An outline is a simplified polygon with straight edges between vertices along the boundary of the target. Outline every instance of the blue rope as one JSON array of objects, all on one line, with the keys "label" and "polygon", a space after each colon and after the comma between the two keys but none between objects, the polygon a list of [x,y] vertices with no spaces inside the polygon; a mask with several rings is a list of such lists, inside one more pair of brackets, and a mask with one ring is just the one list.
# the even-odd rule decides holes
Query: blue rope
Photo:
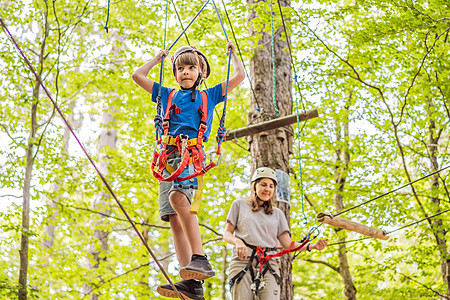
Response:
[{"label": "blue rope", "polygon": [[[211,0],[207,0],[200,10],[190,22],[187,26],[183,31],[176,39],[171,45],[168,49],[169,50],[171,50],[173,47],[190,26],[191,26],[196,19],[204,9],[209,2]],[[163,72],[164,58],[163,56],[161,63],[162,76],[160,73],[160,80],[159,84],[160,84],[158,92],[158,97],[160,97],[161,93],[162,81],[164,77]],[[166,27],[167,25],[167,12],[168,0],[167,0],[166,9]],[[161,109],[160,105],[157,109]],[[164,40],[164,47],[165,45],[165,38]],[[160,112],[161,111],[158,111],[158,115]]]},{"label": "blue rope", "polygon": [[[224,104],[222,116],[221,118],[219,127],[217,133],[218,149],[218,153],[220,150],[220,148],[226,133],[225,122],[226,113],[227,105],[228,92],[229,82],[229,78],[231,62],[231,46],[228,53],[227,79],[226,77],[226,88],[224,98]],[[212,0],[212,1],[220,23],[228,44],[229,41],[225,28],[214,0]]]},{"label": "blue rope", "polygon": [[212,2],[216,11],[218,18],[222,28],[228,44],[229,40],[221,18],[219,12],[215,3],[214,0],[212,0]]},{"label": "blue rope", "polygon": [[108,32],[108,24],[109,20],[110,8],[110,0],[108,0],[107,16],[107,18],[104,28],[106,31],[107,34]]},{"label": "blue rope", "polygon": [[199,15],[204,9],[209,2],[211,0],[207,0],[200,10],[191,21],[183,31],[176,39],[168,49],[169,50],[171,50],[173,47],[183,35],[186,31],[189,28]]},{"label": "blue rope", "polygon": [[[159,85],[158,94],[156,98],[157,104],[157,113],[154,118],[156,139],[158,141],[162,135],[163,133],[163,129],[162,124],[163,120],[162,115],[161,92],[162,84],[164,80],[164,59],[165,57],[163,55],[161,62]],[[165,25],[164,34],[163,49],[165,49],[166,45],[167,28],[168,12],[169,0],[166,0],[165,15]]]}]

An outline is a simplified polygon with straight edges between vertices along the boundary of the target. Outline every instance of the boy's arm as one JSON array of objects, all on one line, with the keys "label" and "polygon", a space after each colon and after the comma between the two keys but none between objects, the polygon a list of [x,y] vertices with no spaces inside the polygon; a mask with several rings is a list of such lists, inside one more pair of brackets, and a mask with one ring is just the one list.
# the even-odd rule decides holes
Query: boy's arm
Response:
[{"label": "boy's arm", "polygon": [[[230,78],[228,86],[228,92],[232,90],[238,86],[243,80],[245,76],[244,68],[241,62],[238,58],[236,54],[236,49],[234,45],[231,42],[227,43],[227,55],[230,47],[231,47],[231,60],[233,65],[234,71],[233,76]],[[225,81],[221,84],[222,88],[222,92],[223,96],[225,95],[226,87],[226,81]]]},{"label": "boy's arm", "polygon": [[148,78],[147,77],[148,74],[153,67],[158,64],[162,61],[162,57],[168,57],[169,51],[167,50],[161,50],[152,60],[146,63],[137,69],[136,69],[132,75],[133,80],[140,86],[144,89],[151,94],[153,89],[154,81]]}]

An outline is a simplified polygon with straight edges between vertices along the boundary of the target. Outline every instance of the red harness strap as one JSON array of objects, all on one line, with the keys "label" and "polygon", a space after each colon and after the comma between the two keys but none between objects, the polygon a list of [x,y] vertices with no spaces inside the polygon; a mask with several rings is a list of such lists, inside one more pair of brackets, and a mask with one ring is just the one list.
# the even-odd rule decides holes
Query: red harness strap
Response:
[{"label": "red harness strap", "polygon": [[260,275],[262,272],[262,268],[264,264],[268,262],[271,258],[278,257],[282,256],[288,253],[299,251],[304,245],[310,241],[309,237],[302,242],[300,246],[294,249],[293,250],[294,241],[291,242],[291,245],[289,249],[285,249],[280,252],[273,254],[268,255],[266,256],[264,255],[264,251],[265,249],[258,246],[257,249],[257,253],[259,257],[259,265],[260,263],[259,271]]},{"label": "red harness strap", "polygon": [[[165,178],[162,174],[163,170],[166,168],[168,156],[175,151],[175,149],[168,154],[168,145],[162,141],[162,137],[157,143],[158,145],[163,144],[160,154],[155,151],[152,163],[152,170],[154,177],[161,181],[186,180],[205,173],[216,165],[213,161],[204,168],[202,166],[203,164],[204,154],[202,146],[204,133],[207,129],[207,96],[205,91],[201,91],[202,99],[202,104],[197,111],[201,114],[201,119],[198,131],[196,145],[187,145],[188,136],[179,135],[175,138],[176,148],[180,153],[182,157],[182,161],[178,167],[170,176]],[[164,136],[167,136],[169,132],[170,118],[171,111],[174,110],[176,114],[180,113],[180,108],[173,104],[172,106],[172,100],[176,90],[173,90],[169,93],[167,106],[164,121],[162,124],[164,132]],[[182,172],[190,163],[192,156],[192,163],[197,172],[186,177],[178,177]],[[158,170],[155,169],[158,164]]]}]

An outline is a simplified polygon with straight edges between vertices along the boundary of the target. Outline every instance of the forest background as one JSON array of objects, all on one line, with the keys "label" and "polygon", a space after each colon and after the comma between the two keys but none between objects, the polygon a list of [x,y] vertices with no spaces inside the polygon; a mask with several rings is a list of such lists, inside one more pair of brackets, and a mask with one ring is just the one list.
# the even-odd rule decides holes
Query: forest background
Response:
[{"label": "forest background", "polygon": [[[442,0],[418,1],[292,1],[283,10],[293,58],[293,111],[318,108],[319,117],[294,127],[293,153],[291,157],[291,216],[292,236],[298,240],[317,224],[315,217],[318,212],[333,212],[352,207],[449,165],[450,81],[449,55],[450,3]],[[166,281],[62,121],[6,34],[3,30],[0,35],[0,271],[0,300],[26,296],[31,299],[158,299],[155,286]],[[130,80],[133,71],[175,40],[205,2],[199,1],[170,1],[167,23],[165,17],[166,1],[112,1],[109,8],[107,1],[36,1],[0,1],[1,16],[82,142],[93,157],[121,202],[173,279],[179,274],[169,229],[158,216],[158,184],[149,171],[155,136],[153,120],[156,110],[148,95]],[[356,299],[448,299],[450,288],[448,245],[449,204],[448,169],[348,212],[343,217],[391,232],[389,241],[362,239],[360,235],[324,226],[320,228],[320,238],[328,238],[331,246],[321,252],[301,253],[293,263],[294,299],[350,298],[337,259],[345,251]],[[224,143],[221,164],[206,175],[203,201],[198,215],[205,249],[218,275],[207,282],[206,299],[229,299],[226,274],[231,248],[221,240],[227,212],[233,200],[247,197],[250,177],[250,158],[245,138]],[[226,124],[229,130],[246,126],[247,112],[256,108],[250,101],[252,90],[249,63],[259,35],[249,36],[250,26],[270,32],[270,2],[225,1],[216,3],[230,39],[237,44],[248,73],[245,82],[229,95]],[[208,88],[224,80],[227,66],[226,40],[213,7],[211,2],[174,48],[188,44],[197,45],[211,61],[212,74],[207,83]],[[285,39],[281,18],[274,1],[275,34]],[[170,63],[166,61],[164,85],[175,86]],[[259,13],[252,25],[246,18],[252,8]],[[217,129],[222,107],[218,107],[212,133]],[[159,79],[159,67],[148,76]],[[26,289],[19,284],[25,274]],[[336,207],[337,199],[342,199],[343,207]],[[215,143],[212,135],[207,149]],[[107,18],[109,30],[104,29]]]}]

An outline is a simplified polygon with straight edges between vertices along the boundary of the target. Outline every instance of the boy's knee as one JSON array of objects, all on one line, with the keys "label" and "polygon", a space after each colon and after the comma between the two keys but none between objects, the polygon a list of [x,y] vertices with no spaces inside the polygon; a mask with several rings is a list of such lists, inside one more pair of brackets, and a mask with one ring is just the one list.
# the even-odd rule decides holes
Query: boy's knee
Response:
[{"label": "boy's knee", "polygon": [[184,193],[177,191],[172,191],[169,195],[169,199],[170,203],[175,210],[177,210],[177,208],[181,208],[190,207],[190,204],[187,197]]}]

